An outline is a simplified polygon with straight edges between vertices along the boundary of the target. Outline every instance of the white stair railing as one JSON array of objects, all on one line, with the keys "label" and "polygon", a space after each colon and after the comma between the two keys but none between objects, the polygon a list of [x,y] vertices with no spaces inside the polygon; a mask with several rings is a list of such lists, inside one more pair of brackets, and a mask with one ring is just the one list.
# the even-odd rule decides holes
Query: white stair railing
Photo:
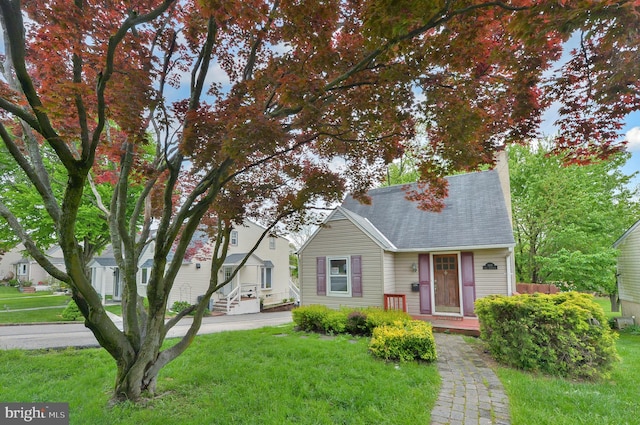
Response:
[{"label": "white stair railing", "polygon": [[300,293],[300,288],[292,281],[294,280],[289,280],[289,292],[290,298],[295,298],[296,302],[300,302],[301,298]]},{"label": "white stair railing", "polygon": [[229,313],[231,309],[231,305],[235,302],[239,302],[239,301],[241,294],[241,285],[239,285],[235,288],[227,295],[226,300],[226,307],[227,313]]}]

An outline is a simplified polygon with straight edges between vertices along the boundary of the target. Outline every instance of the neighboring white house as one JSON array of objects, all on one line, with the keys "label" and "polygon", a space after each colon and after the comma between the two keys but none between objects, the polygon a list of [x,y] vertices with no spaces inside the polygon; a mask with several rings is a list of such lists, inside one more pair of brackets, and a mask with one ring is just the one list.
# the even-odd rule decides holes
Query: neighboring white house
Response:
[{"label": "neighboring white house", "polygon": [[[284,299],[297,298],[291,285],[289,263],[289,243],[287,239],[273,235],[265,238],[229,284],[213,295],[212,302],[229,314],[256,312],[260,311],[260,299],[265,305],[279,303]],[[208,240],[204,234],[200,233],[195,236],[192,243],[195,248],[186,256],[176,277],[168,301],[169,308],[177,301],[195,302],[205,293],[210,281],[212,260]],[[227,256],[219,275],[220,281],[231,275],[254,245],[265,229],[251,221],[232,230]],[[112,296],[116,300],[121,299],[120,275],[111,250],[107,249],[103,255],[95,258],[89,265],[92,271],[92,284],[100,294]],[[137,278],[138,295],[145,297],[153,261],[154,245],[152,241],[141,254]],[[170,253],[168,261],[173,257]]]},{"label": "neighboring white house", "polygon": [[[23,245],[20,244],[4,254],[0,260],[0,278],[15,278],[22,282],[30,281],[34,286],[39,285],[48,285],[52,284],[54,279],[33,259],[24,256],[26,251]],[[53,265],[62,271],[66,271],[62,251],[58,245],[46,250],[45,254]]]},{"label": "neighboring white house", "polygon": [[89,262],[88,266],[91,272],[91,279],[92,285],[105,301],[107,296],[111,296],[113,300],[121,300],[122,292],[119,267],[118,269],[113,253],[112,246],[108,245],[101,255],[95,257]]},{"label": "neighboring white house", "polygon": [[628,229],[612,246],[619,250],[617,269],[618,294],[621,305],[622,315],[628,317],[636,316],[636,321],[640,319],[640,219],[635,224]]},{"label": "neighboring white house", "polygon": [[[0,280],[6,281],[12,279],[17,278],[17,274],[18,270],[17,265],[23,257],[24,246],[20,245],[10,250],[3,253],[0,259]],[[20,270],[23,276],[25,276],[28,270]]]},{"label": "neighboring white house", "polygon": [[360,307],[385,307],[388,303],[405,309],[412,315],[463,317],[475,316],[474,303],[476,299],[493,294],[511,295],[515,290],[514,240],[511,221],[508,168],[504,160],[493,170],[448,177],[449,190],[444,209],[439,213],[420,210],[416,204],[407,200],[402,185],[371,190],[368,194],[372,202],[366,206],[349,197],[326,219],[324,223],[299,251],[301,300],[303,305],[322,304],[336,309],[341,306]]}]

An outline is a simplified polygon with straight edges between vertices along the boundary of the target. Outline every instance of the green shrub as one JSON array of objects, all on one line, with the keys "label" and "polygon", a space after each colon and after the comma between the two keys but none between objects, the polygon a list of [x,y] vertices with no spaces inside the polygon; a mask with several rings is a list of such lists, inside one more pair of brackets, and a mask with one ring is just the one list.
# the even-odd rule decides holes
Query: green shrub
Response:
[{"label": "green shrub", "polygon": [[176,313],[179,313],[184,310],[192,306],[191,305],[190,303],[186,301],[175,301],[170,310]]},{"label": "green shrub", "polygon": [[298,328],[304,331],[315,332],[324,332],[324,325],[323,325],[325,318],[331,310],[327,307],[323,305],[310,305],[297,308],[292,311],[292,317],[294,322]]},{"label": "green shrub", "polygon": [[77,305],[74,300],[70,300],[70,301],[65,308],[61,314],[62,318],[69,321],[74,321],[79,318],[83,317]]},{"label": "green shrub", "polygon": [[593,301],[592,295],[568,292],[551,295],[541,294],[510,296],[492,296],[476,300],[476,310],[480,323],[481,338],[487,342],[490,352],[497,361],[510,366],[529,371],[538,371],[552,375],[576,378],[591,378],[606,377],[618,358],[615,348],[615,335],[610,329],[602,308]]},{"label": "green shrub", "polygon": [[393,325],[394,323],[399,321],[403,323],[411,321],[411,316],[407,313],[400,310],[385,310],[373,307],[369,307],[361,311],[367,316],[366,326],[368,330],[367,335],[372,335],[374,328],[384,325]]},{"label": "green shrub", "polygon": [[367,316],[365,312],[356,310],[348,313],[346,321],[346,331],[353,335],[370,335],[369,329],[367,325]]},{"label": "green shrub", "polygon": [[620,330],[620,333],[623,333],[633,335],[640,335],[640,326],[638,325],[630,325],[632,326],[628,326],[623,329]]},{"label": "green shrub", "polygon": [[339,310],[329,310],[322,320],[322,326],[325,333],[332,334],[341,334],[346,332],[346,326],[348,311],[344,309]]},{"label": "green shrub", "polygon": [[435,343],[431,325],[427,322],[415,320],[405,322],[398,321],[391,325],[383,325],[378,327],[373,330],[373,336],[369,345],[369,350],[376,356],[386,360],[397,360],[402,361],[419,360],[432,361],[436,359]]},{"label": "green shrub", "polygon": [[[371,336],[374,328],[383,325],[389,325],[399,321],[404,323],[410,321],[411,317],[405,312],[394,310],[390,310],[386,311],[378,308],[370,308],[362,309],[345,307],[339,310],[334,310],[322,305],[309,305],[294,309],[292,313],[294,322],[299,329],[310,332],[343,333],[347,332],[356,335],[360,335]],[[350,322],[349,315],[354,315]],[[357,329],[354,334],[354,325]],[[365,323],[361,323],[363,317]]]},{"label": "green shrub", "polygon": [[[192,307],[192,304],[186,301],[175,301],[172,306],[170,310],[176,313],[179,313],[188,308]],[[189,313],[189,315],[194,316],[195,316],[196,312],[196,308]],[[207,309],[206,308],[203,315],[205,316],[209,314],[211,312]]]}]

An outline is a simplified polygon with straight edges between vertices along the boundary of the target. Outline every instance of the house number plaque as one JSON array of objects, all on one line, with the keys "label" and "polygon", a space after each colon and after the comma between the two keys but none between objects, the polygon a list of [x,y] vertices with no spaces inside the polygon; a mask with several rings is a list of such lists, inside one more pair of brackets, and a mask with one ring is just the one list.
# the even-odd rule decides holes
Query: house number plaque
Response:
[{"label": "house number plaque", "polygon": [[498,268],[499,267],[495,264],[491,262],[489,262],[484,265],[483,266],[483,270],[497,270]]}]

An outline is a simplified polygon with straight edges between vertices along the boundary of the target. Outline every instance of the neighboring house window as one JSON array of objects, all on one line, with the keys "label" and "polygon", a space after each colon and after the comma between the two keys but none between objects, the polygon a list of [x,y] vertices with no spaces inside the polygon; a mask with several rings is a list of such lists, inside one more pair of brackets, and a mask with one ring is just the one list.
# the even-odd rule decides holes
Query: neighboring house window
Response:
[{"label": "neighboring house window", "polygon": [[148,281],[148,269],[146,268],[142,268],[141,273],[141,284],[143,285],[147,285]]},{"label": "neighboring house window", "polygon": [[274,237],[269,237],[269,249],[275,250],[276,248],[276,238]]},{"label": "neighboring house window", "polygon": [[233,246],[237,246],[238,244],[238,232],[234,230],[232,230],[230,236],[230,245]]},{"label": "neighboring house window", "polygon": [[349,258],[344,257],[342,258],[328,258],[328,290],[329,294],[340,295],[349,295],[351,291],[350,287],[349,270]]},{"label": "neighboring house window", "polygon": [[21,263],[23,264],[19,264],[18,269],[18,275],[25,276],[27,275],[27,264],[25,263]]},{"label": "neighboring house window", "polygon": [[263,267],[262,270],[262,275],[261,288],[264,289],[271,289],[272,287],[272,268],[270,267]]}]

